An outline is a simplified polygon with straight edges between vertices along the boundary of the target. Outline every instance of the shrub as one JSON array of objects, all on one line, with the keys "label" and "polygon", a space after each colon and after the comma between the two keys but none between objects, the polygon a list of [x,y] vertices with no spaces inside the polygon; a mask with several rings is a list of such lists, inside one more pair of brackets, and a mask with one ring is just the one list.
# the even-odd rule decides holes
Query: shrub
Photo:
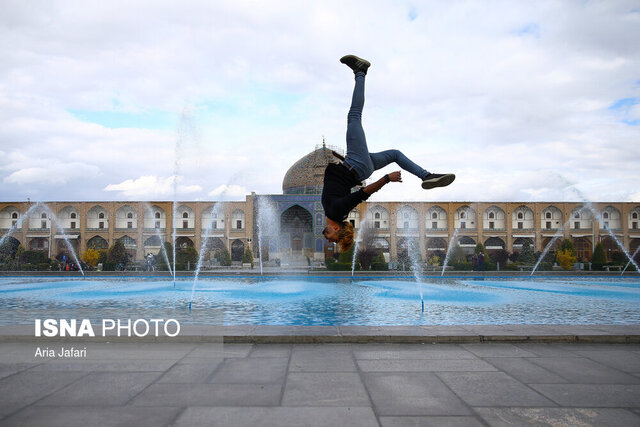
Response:
[{"label": "shrub", "polygon": [[83,261],[87,264],[92,267],[96,266],[100,257],[100,255],[97,250],[93,249],[88,249],[82,254],[81,259]]},{"label": "shrub", "polygon": [[219,262],[221,266],[231,266],[232,262],[229,252],[226,247],[221,248],[223,249],[218,250],[214,256],[215,259]]},{"label": "shrub", "polygon": [[371,270],[380,271],[387,271],[388,269],[388,263],[385,261],[384,256],[381,252],[379,254],[373,257],[371,264]]},{"label": "shrub", "polygon": [[253,256],[251,250],[249,246],[248,245],[244,252],[242,262],[245,263],[249,263],[251,264],[251,268],[253,268]]},{"label": "shrub", "polygon": [[576,262],[578,258],[572,253],[570,249],[560,249],[556,255],[557,263],[565,270],[571,270]]},{"label": "shrub", "polygon": [[607,262],[604,246],[600,241],[595,246],[592,257],[592,270],[603,270],[603,267]]}]

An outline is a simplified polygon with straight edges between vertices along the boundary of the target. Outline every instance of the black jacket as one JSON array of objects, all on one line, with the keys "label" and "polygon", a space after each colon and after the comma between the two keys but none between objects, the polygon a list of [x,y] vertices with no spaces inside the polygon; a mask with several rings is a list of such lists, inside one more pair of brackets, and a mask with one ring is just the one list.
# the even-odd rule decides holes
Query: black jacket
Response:
[{"label": "black jacket", "polygon": [[325,171],[324,180],[324,185],[321,199],[325,214],[329,218],[337,222],[341,222],[345,220],[351,210],[363,201],[367,200],[369,196],[362,188],[355,192],[351,193],[351,188],[361,184],[347,168],[341,164],[329,163]]}]

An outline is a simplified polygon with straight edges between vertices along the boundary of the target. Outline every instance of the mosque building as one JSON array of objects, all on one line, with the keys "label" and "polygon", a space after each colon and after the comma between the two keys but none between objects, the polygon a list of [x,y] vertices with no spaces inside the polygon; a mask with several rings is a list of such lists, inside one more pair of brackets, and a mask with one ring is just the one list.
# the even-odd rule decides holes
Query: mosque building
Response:
[{"label": "mosque building", "polygon": [[[294,163],[284,175],[281,194],[265,195],[249,194],[244,201],[222,202],[178,202],[174,213],[173,202],[165,201],[87,202],[57,201],[40,204],[25,202],[0,202],[0,236],[11,233],[7,240],[33,250],[44,250],[50,258],[66,251],[65,236],[79,254],[88,248],[107,249],[116,240],[122,241],[131,258],[141,261],[146,254],[159,252],[161,241],[171,241],[174,227],[177,247],[194,246],[199,252],[205,240],[207,254],[226,246],[234,262],[240,262],[246,247],[250,247],[257,257],[259,237],[263,238],[263,259],[275,258],[321,262],[334,253],[334,246],[323,238],[325,218],[321,202],[324,170],[328,163],[336,161],[331,148],[323,144]],[[422,259],[427,259],[433,252],[446,251],[453,238],[467,252],[472,252],[477,243],[482,243],[488,251],[504,249],[510,252],[519,251],[527,241],[536,251],[541,251],[558,233],[573,241],[579,259],[589,261],[596,243],[602,242],[608,254],[620,250],[612,234],[632,254],[640,245],[640,204],[627,202],[593,203],[594,212],[578,202],[376,202],[374,197],[353,209],[348,218],[357,230],[365,223],[373,229],[373,244],[381,250],[388,261],[395,261],[409,240],[418,241]],[[258,234],[260,210],[266,201],[274,221],[263,223],[262,237]]]}]

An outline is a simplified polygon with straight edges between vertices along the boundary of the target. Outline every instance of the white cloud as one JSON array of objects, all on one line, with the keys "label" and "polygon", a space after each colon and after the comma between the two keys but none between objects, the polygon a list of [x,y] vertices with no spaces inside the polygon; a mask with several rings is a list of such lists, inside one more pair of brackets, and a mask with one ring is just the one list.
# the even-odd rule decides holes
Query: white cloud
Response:
[{"label": "white cloud", "polygon": [[89,176],[94,176],[100,173],[100,169],[96,166],[77,162],[67,163],[59,163],[55,161],[39,167],[25,167],[11,173],[3,179],[3,182],[9,184],[31,184],[36,183],[45,186],[57,185],[71,183],[73,184],[74,191],[85,178]]},{"label": "white cloud", "polygon": [[246,188],[241,186],[235,185],[222,185],[217,187],[213,190],[208,193],[209,196],[216,197],[221,197],[225,199],[241,197],[245,196],[248,192]]}]

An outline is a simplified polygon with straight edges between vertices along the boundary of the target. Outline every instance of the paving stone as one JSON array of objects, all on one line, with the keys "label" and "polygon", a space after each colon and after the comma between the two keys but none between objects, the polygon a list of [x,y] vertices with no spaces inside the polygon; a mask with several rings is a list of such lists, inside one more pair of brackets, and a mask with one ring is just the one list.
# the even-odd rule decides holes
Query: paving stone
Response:
[{"label": "paving stone", "polygon": [[287,369],[289,358],[271,358],[263,357],[253,358],[252,357],[239,359],[226,359],[218,368],[214,375],[211,377],[210,382],[215,383],[250,384],[283,383]]},{"label": "paving stone", "polygon": [[412,347],[405,349],[371,350],[354,350],[354,357],[357,359],[371,359],[375,360],[382,359],[478,359],[474,354],[462,348],[446,349],[442,349],[437,346],[427,346],[423,347]]},{"label": "paving stone", "polygon": [[37,367],[40,364],[32,363],[0,363],[0,379],[7,377],[11,375]]},{"label": "paving stone", "polygon": [[188,427],[197,426],[245,427],[265,426],[269,427],[292,426],[324,427],[331,426],[367,427],[378,425],[375,415],[370,407],[243,407],[239,408],[229,407],[218,407],[214,408],[200,407],[189,407],[178,418],[175,425]]},{"label": "paving stone", "polygon": [[513,345],[536,356],[543,357],[575,357],[576,354],[563,348],[561,344],[555,343],[519,343]]},{"label": "paving stone", "polygon": [[465,427],[479,427],[485,425],[477,419],[473,417],[449,416],[432,416],[428,417],[380,417],[380,423],[382,427]]},{"label": "paving stone", "polygon": [[555,402],[562,406],[587,407],[636,407],[640,401],[640,385],[602,384],[531,384],[531,387]]},{"label": "paving stone", "polygon": [[208,344],[200,344],[190,352],[181,361],[182,363],[185,359],[198,358],[196,359],[205,358],[207,359],[212,358],[224,358],[247,357],[253,346],[252,344],[222,344],[216,343],[212,344],[206,343]]},{"label": "paving stone", "polygon": [[70,406],[91,405],[95,406],[112,405],[123,405],[154,381],[160,376],[161,372],[121,372],[117,373],[90,373],[81,379],[66,387],[57,391],[37,403],[38,405],[55,406]]},{"label": "paving stone", "polygon": [[556,406],[555,404],[525,385],[502,372],[444,372],[437,374],[458,396],[471,406]]},{"label": "paving stone", "polygon": [[569,358],[541,358],[531,359],[531,362],[550,371],[555,373],[570,382],[583,384],[594,383],[616,383],[621,384],[634,383],[638,383],[638,379],[633,376],[605,366],[589,359],[579,357]]},{"label": "paving stone", "polygon": [[352,356],[350,352],[338,351],[334,350],[330,351],[316,351],[312,350],[306,351],[294,350],[291,357],[289,368],[289,372],[355,372],[357,369]]},{"label": "paving stone", "polygon": [[188,364],[177,364],[170,368],[158,381],[158,383],[203,383],[207,382],[214,372],[222,362],[221,360],[216,363]]},{"label": "paving stone", "polygon": [[363,374],[363,379],[369,393],[374,406],[374,411],[381,416],[397,416],[442,415],[470,415],[469,409],[434,373],[373,373]]},{"label": "paving stone", "polygon": [[166,425],[170,425],[183,408],[164,407],[160,408],[130,407],[120,407],[116,409],[112,407],[64,406],[31,406],[2,421],[2,425],[8,427],[13,426],[48,427],[99,426],[104,427],[119,426],[126,427],[130,426],[143,427],[147,426],[152,427]]},{"label": "paving stone", "polygon": [[357,364],[363,372],[433,372],[456,371],[496,371],[497,369],[493,366],[480,359],[404,359],[386,360],[382,359],[380,360],[358,360]]},{"label": "paving stone", "polygon": [[168,370],[176,361],[163,359],[150,359],[148,360],[99,361],[89,361],[79,360],[75,361],[59,360],[53,360],[42,364],[32,369],[37,372],[64,371],[80,371],[93,372],[97,371],[104,372],[156,372]]},{"label": "paving stone", "polygon": [[249,353],[249,357],[260,357],[283,358],[288,358],[290,355],[293,346],[289,344],[255,344],[251,352]]},{"label": "paving stone", "polygon": [[480,344],[462,344],[461,347],[471,352],[479,357],[534,357],[536,355],[521,348],[516,345],[507,343],[484,343]]},{"label": "paving stone", "polygon": [[0,417],[5,416],[19,409],[31,404],[53,392],[62,388],[76,381],[87,374],[86,372],[50,372],[45,375],[40,372],[34,372],[30,370],[15,374],[0,380]]},{"label": "paving stone", "polygon": [[618,370],[631,373],[631,372],[640,372],[640,355],[631,351],[619,350],[599,351],[579,350],[577,353],[604,365]]},{"label": "paving stone", "polygon": [[296,373],[292,372],[287,375],[282,406],[370,406],[370,402],[359,375],[355,373],[342,372],[308,373]]},{"label": "paving stone", "polygon": [[555,373],[547,370],[531,362],[529,358],[494,357],[496,358],[484,358],[483,360],[487,362],[516,379],[525,383],[567,383],[568,381],[559,376]]},{"label": "paving stone", "polygon": [[160,384],[156,383],[149,386],[130,403],[135,406],[229,406],[272,406],[279,405],[282,392],[282,385],[276,384],[177,384]]},{"label": "paving stone", "polygon": [[640,425],[640,417],[632,412],[623,409],[563,408],[476,408],[476,412],[492,427],[527,425],[548,426],[628,426]]}]

